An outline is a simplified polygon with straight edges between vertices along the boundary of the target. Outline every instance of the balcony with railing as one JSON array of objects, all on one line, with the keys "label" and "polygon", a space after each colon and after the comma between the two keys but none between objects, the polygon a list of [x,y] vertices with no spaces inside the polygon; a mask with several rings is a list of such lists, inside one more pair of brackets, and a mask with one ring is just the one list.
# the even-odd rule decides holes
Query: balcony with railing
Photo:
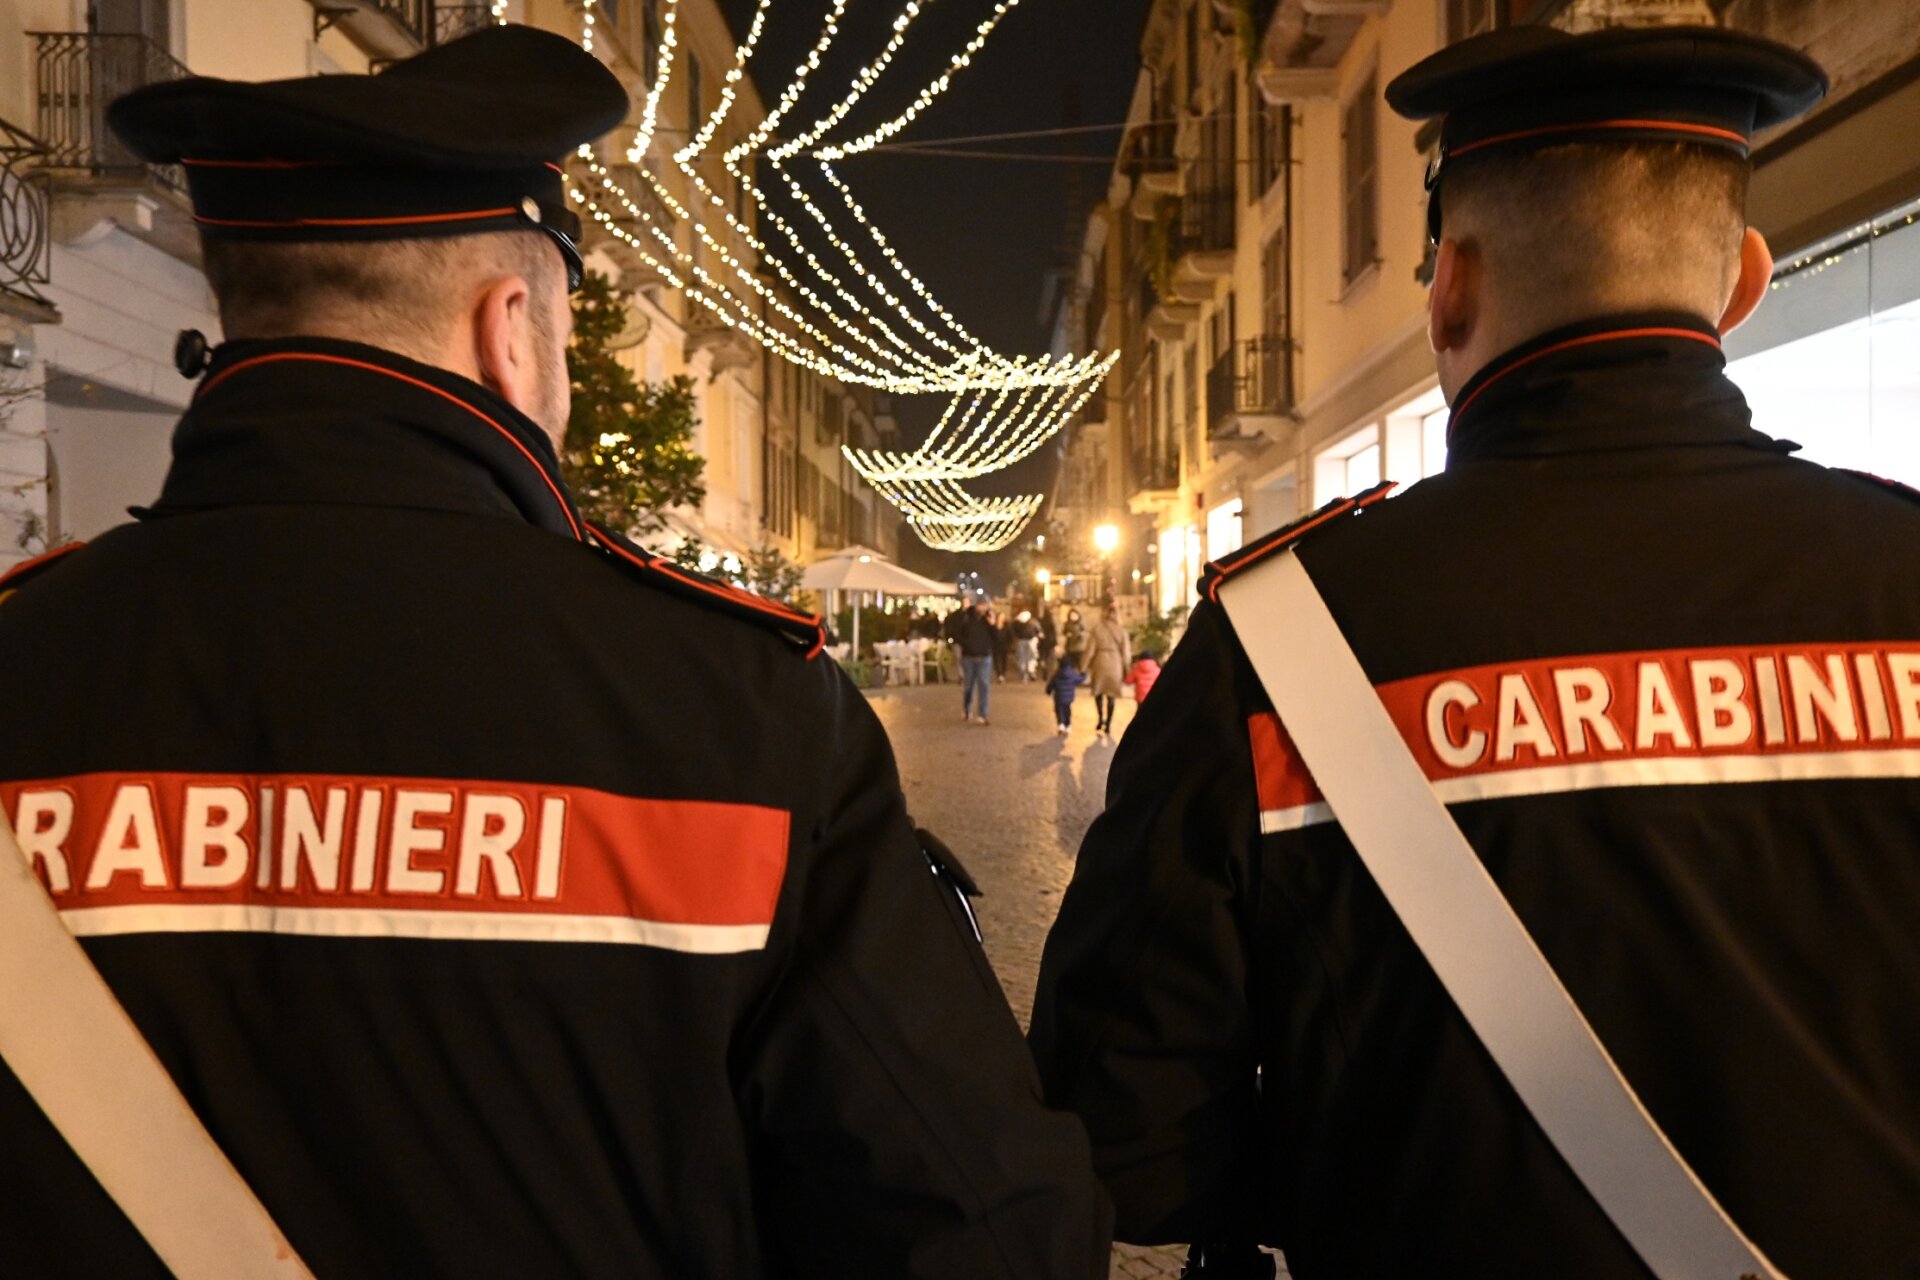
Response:
[{"label": "balcony with railing", "polygon": [[12,315],[38,324],[56,320],[59,313],[39,288],[50,283],[50,221],[48,192],[43,165],[50,149],[42,141],[0,119],[0,314]]},{"label": "balcony with railing", "polygon": [[200,248],[186,195],[184,174],[179,166],[146,164],[112,133],[107,123],[107,109],[118,98],[137,89],[184,78],[191,73],[163,47],[142,35],[86,32],[36,32],[37,133],[47,149],[42,165],[50,194],[50,228],[55,239],[72,240],[107,221],[185,261],[198,263]]},{"label": "balcony with railing", "polygon": [[1156,118],[1133,126],[1123,140],[1119,167],[1123,173],[1159,193],[1170,193],[1177,189],[1180,169],[1177,151],[1179,128],[1177,121],[1170,118]]},{"label": "balcony with railing", "polygon": [[1207,378],[1207,416],[1209,441],[1217,448],[1229,449],[1262,445],[1268,441],[1267,431],[1281,423],[1292,411],[1293,344],[1283,336],[1266,335],[1233,343],[1215,363]]},{"label": "balcony with railing", "polygon": [[38,129],[48,148],[45,166],[57,176],[83,174],[91,177],[149,182],[172,191],[184,190],[184,175],[177,166],[151,166],[138,159],[111,131],[106,124],[107,107],[117,98],[136,89],[190,76],[189,70],[155,42],[142,35],[82,32],[32,33],[37,45]]},{"label": "balcony with railing", "polygon": [[1186,194],[1180,197],[1178,214],[1172,229],[1171,259],[1178,275],[1206,280],[1210,289],[1211,281],[1231,273],[1236,236],[1238,207],[1232,183],[1202,182],[1197,175],[1190,180]]}]

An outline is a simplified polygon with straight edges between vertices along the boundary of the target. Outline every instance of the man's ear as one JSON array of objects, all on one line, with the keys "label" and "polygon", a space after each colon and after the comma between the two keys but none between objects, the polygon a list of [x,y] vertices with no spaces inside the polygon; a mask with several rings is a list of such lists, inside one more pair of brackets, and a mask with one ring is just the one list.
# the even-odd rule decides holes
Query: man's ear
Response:
[{"label": "man's ear", "polygon": [[533,304],[529,284],[518,276],[506,276],[492,283],[477,299],[472,317],[475,362],[479,381],[522,412],[537,410],[538,374],[535,365],[530,308]]},{"label": "man's ear", "polygon": [[1435,354],[1458,350],[1470,339],[1479,317],[1479,259],[1473,248],[1453,239],[1443,239],[1437,248],[1432,284],[1429,293],[1429,342]]},{"label": "man's ear", "polygon": [[1723,336],[1734,331],[1751,316],[1765,298],[1773,276],[1774,262],[1770,249],[1762,233],[1750,227],[1746,230],[1741,247],[1739,271],[1730,300],[1719,323],[1719,331]]}]

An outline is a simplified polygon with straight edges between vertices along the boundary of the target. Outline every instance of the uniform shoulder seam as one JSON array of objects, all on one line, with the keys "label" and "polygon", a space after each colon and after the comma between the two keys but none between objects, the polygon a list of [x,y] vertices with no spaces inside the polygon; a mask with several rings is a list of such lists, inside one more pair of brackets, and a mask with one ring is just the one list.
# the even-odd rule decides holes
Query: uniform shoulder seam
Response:
[{"label": "uniform shoulder seam", "polygon": [[589,521],[587,527],[590,540],[629,576],[695,604],[779,633],[805,645],[808,661],[818,656],[825,649],[826,635],[823,619],[711,579],[688,572],[643,549],[624,536]]},{"label": "uniform shoulder seam", "polygon": [[1899,480],[1861,470],[1846,468],[1833,468],[1839,473],[1858,480],[1867,482],[1895,496],[1913,504],[1920,505],[1920,490]]},{"label": "uniform shoulder seam", "polygon": [[1387,498],[1397,486],[1397,482],[1388,480],[1353,496],[1333,500],[1298,520],[1275,531],[1238,550],[1206,565],[1200,586],[1205,599],[1217,602],[1218,589],[1222,583],[1283,549],[1293,545],[1346,517],[1357,514]]},{"label": "uniform shoulder seam", "polygon": [[16,565],[0,575],[0,602],[4,600],[29,581],[41,576],[49,569],[86,545],[83,541],[73,541],[51,549]]}]

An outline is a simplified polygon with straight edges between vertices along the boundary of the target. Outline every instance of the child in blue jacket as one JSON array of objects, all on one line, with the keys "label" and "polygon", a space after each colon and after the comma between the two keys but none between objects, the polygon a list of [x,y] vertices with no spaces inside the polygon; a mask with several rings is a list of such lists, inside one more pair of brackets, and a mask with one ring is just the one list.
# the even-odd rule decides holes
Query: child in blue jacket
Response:
[{"label": "child in blue jacket", "polygon": [[1045,690],[1053,697],[1059,735],[1066,735],[1069,731],[1072,707],[1078,686],[1086,684],[1089,679],[1088,675],[1075,669],[1072,655],[1062,655],[1058,668],[1045,685]]}]

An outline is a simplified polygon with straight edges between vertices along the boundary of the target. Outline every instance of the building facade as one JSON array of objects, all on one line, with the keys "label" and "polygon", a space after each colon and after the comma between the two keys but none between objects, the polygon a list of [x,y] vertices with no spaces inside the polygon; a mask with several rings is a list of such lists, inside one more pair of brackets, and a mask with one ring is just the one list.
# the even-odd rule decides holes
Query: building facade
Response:
[{"label": "building facade", "polygon": [[1320,505],[1388,478],[1411,483],[1444,467],[1447,414],[1425,335],[1425,174],[1435,135],[1395,116],[1383,103],[1384,84],[1444,44],[1500,26],[1539,21],[1581,30],[1626,21],[1711,21],[1803,47],[1835,73],[1835,95],[1819,114],[1758,145],[1752,219],[1772,240],[1781,264],[1770,306],[1727,344],[1734,375],[1749,391],[1760,427],[1805,443],[1812,457],[1920,482],[1920,229],[1920,46],[1912,7],[1857,0],[1357,0],[1351,2],[1156,0],[1142,37],[1140,78],[1107,199],[1090,218],[1072,304],[1059,307],[1056,346],[1095,345],[1123,352],[1102,403],[1069,440],[1058,513],[1076,525],[1128,521],[1127,558],[1162,611],[1190,606],[1202,565]]},{"label": "building facade", "polygon": [[[626,157],[664,33],[657,0],[506,0],[505,4],[382,0],[0,0],[0,568],[61,542],[94,537],[156,494],[168,463],[171,428],[193,387],[172,368],[174,335],[190,327],[219,338],[180,172],[137,163],[106,131],[103,113],[114,97],[140,85],[194,74],[255,81],[320,73],[364,73],[505,16],[581,39],[591,18],[594,51],[626,82],[636,101],[632,122],[600,142],[597,158],[625,189],[667,211]],[[883,401],[776,361],[648,271],[621,241],[590,222],[588,259],[632,296],[619,356],[644,381],[690,376],[699,396],[696,450],[705,460],[706,500],[696,509],[672,511],[664,545],[692,537],[720,563],[768,544],[799,560],[856,541],[893,554],[898,528],[840,457],[839,443],[887,444],[893,421]],[[727,83],[736,44],[714,0],[680,0],[676,23],[679,51],[648,164],[675,200],[689,201],[693,185],[667,159],[732,90],[735,100],[716,140],[723,145],[749,130],[762,113],[750,82]],[[753,210],[715,158],[700,162],[701,177],[750,228]],[[720,227],[728,251],[752,262],[751,245]],[[711,253],[684,225],[673,232],[690,252]],[[571,175],[582,186],[594,177],[582,163]]]}]

